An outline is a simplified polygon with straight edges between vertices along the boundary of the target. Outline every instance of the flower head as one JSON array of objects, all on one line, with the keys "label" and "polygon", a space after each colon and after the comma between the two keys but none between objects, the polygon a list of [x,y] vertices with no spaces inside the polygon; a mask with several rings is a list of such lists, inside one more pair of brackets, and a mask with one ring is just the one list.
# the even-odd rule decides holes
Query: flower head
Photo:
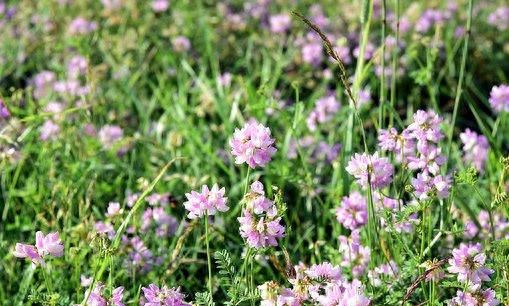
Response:
[{"label": "flower head", "polygon": [[458,281],[474,285],[478,285],[483,281],[490,281],[490,275],[494,273],[494,271],[484,266],[486,259],[486,255],[481,252],[481,245],[477,243],[475,244],[468,244],[462,243],[460,246],[452,251],[453,256],[449,261],[450,265],[447,270],[451,273],[457,274]]},{"label": "flower head", "polygon": [[509,112],[509,85],[503,84],[502,84],[498,86],[494,86],[491,91],[490,94],[489,102],[494,111],[498,113],[501,112]]},{"label": "flower head", "polygon": [[214,215],[218,211],[224,212],[229,209],[226,203],[227,199],[228,198],[224,197],[225,191],[224,187],[220,189],[216,183],[210,190],[208,186],[204,185],[203,184],[201,192],[191,191],[191,193],[186,193],[187,200],[184,204],[184,207],[189,211],[188,218],[193,219],[200,218],[205,215]]},{"label": "flower head", "polygon": [[142,287],[143,294],[146,301],[143,305],[148,306],[186,306],[191,305],[184,301],[185,296],[180,292],[180,288],[170,288],[164,285],[160,288],[154,284],[151,284],[147,287]]},{"label": "flower head", "polygon": [[272,156],[275,154],[276,150],[273,145],[275,140],[271,136],[270,129],[255,121],[250,121],[241,129],[236,129],[232,139],[230,140],[231,152],[235,157],[235,163],[239,164],[246,163],[252,168],[263,167],[270,161]]},{"label": "flower head", "polygon": [[361,194],[357,192],[352,192],[349,197],[344,197],[339,208],[337,208],[336,213],[337,220],[346,228],[352,230],[359,228],[364,225],[367,221],[367,211],[366,200]]},{"label": "flower head", "polygon": [[394,168],[387,158],[379,157],[376,151],[375,154],[371,155],[365,153],[361,154],[356,153],[350,160],[347,165],[346,170],[357,179],[357,183],[364,187],[368,187],[368,178],[373,188],[382,188],[388,185],[392,182],[392,177],[394,170]]}]

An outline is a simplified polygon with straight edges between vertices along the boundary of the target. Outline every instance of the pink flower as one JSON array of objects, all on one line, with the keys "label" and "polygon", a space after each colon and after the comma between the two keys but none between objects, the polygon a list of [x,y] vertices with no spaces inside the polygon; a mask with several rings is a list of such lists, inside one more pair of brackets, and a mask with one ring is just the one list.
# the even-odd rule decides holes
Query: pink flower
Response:
[{"label": "pink flower", "polygon": [[490,281],[490,275],[494,273],[494,271],[484,266],[486,259],[486,255],[481,252],[481,245],[477,243],[475,244],[469,244],[461,243],[459,248],[453,249],[452,253],[453,257],[449,261],[450,266],[448,267],[448,271],[458,275],[458,281],[474,285],[478,285],[483,281]]},{"label": "pink flower", "polygon": [[482,290],[478,290],[474,292],[469,292],[457,291],[457,295],[451,300],[447,301],[447,305],[452,306],[496,306],[500,304],[500,303],[496,298],[494,289],[488,289]]},{"label": "pink flower", "polygon": [[63,252],[64,248],[59,237],[59,232],[50,233],[46,236],[39,230],[36,234],[36,246],[40,255],[43,257],[49,254],[55,257],[59,257],[63,256]]},{"label": "pink flower", "polygon": [[184,207],[189,211],[188,218],[193,219],[200,218],[205,215],[214,215],[217,211],[224,212],[229,209],[226,203],[227,198],[224,197],[225,191],[224,187],[220,189],[217,184],[214,184],[211,190],[205,185],[202,186],[201,194],[195,191],[191,191],[191,193],[186,193],[186,197],[188,201],[184,202]]},{"label": "pink flower", "polygon": [[173,48],[176,52],[184,52],[189,50],[191,46],[191,44],[188,38],[184,36],[177,36],[172,40],[172,44]]},{"label": "pink flower", "polygon": [[343,197],[340,207],[336,209],[336,216],[338,221],[347,229],[354,230],[361,227],[366,224],[367,220],[367,211],[366,200],[361,194],[357,192],[353,192],[347,197]]},{"label": "pink flower", "polygon": [[498,113],[501,112],[509,112],[509,85],[503,84],[502,84],[498,86],[493,86],[492,91],[491,89],[490,95],[489,102],[494,111]]},{"label": "pink flower", "polygon": [[116,125],[105,125],[99,130],[98,134],[99,140],[105,149],[109,149],[113,147],[116,143],[122,139],[123,135],[123,129]]},{"label": "pink flower", "polygon": [[185,296],[180,292],[180,288],[170,288],[164,285],[160,288],[154,284],[151,284],[147,287],[142,287],[143,294],[146,301],[141,305],[148,306],[186,306],[191,305],[184,301]]},{"label": "pink flower", "polygon": [[20,258],[28,258],[32,261],[33,265],[39,265],[45,266],[45,263],[43,259],[39,254],[36,247],[32,245],[23,244],[19,243],[16,243],[15,250],[13,253],[14,256]]},{"label": "pink flower", "polygon": [[82,17],[78,17],[71,21],[71,22],[68,27],[69,34],[86,34],[91,32],[97,29],[97,27],[98,27],[96,22],[89,21]]},{"label": "pink flower", "polygon": [[370,261],[370,257],[371,253],[369,247],[362,246],[360,240],[360,234],[359,230],[355,230],[350,234],[350,238],[342,235],[338,237],[340,245],[339,250],[342,260],[340,264],[343,267],[351,269],[352,275],[356,278],[361,277],[364,273]]},{"label": "pink flower", "polygon": [[243,209],[241,217],[237,218],[240,224],[240,235],[245,238],[250,247],[259,248],[278,245],[277,239],[284,237],[285,227],[280,224],[282,218],[278,216],[277,209],[273,202],[268,199],[264,196],[263,185],[257,181],[251,185],[251,192],[246,196],[247,200],[246,207]]},{"label": "pink flower", "polygon": [[489,144],[487,139],[484,135],[480,135],[473,131],[467,128],[464,132],[460,134],[460,138],[463,144],[463,158],[464,162],[468,164],[472,164],[478,171],[483,171],[485,163],[488,156]]},{"label": "pink flower", "polygon": [[317,125],[325,123],[331,121],[334,116],[340,109],[340,105],[333,94],[325,97],[321,98],[316,101],[316,105],[315,107],[306,120],[308,127],[311,131],[315,131],[317,129]]},{"label": "pink flower", "polygon": [[169,7],[169,1],[167,0],[153,0],[151,4],[152,9],[156,12],[162,12],[166,11]]},{"label": "pink flower", "polygon": [[372,188],[382,188],[388,185],[392,182],[392,177],[394,170],[394,168],[387,158],[382,158],[378,156],[378,152],[376,152],[372,156],[365,153],[361,154],[356,153],[350,160],[346,168],[347,172],[356,178],[358,184],[365,188],[368,186],[368,175]]},{"label": "pink flower", "polygon": [[231,152],[235,157],[235,163],[240,164],[247,163],[250,168],[263,167],[270,161],[272,156],[275,154],[276,150],[273,145],[275,140],[271,136],[270,129],[260,124],[253,120],[251,120],[241,129],[236,129],[232,139],[230,140]]},{"label": "pink flower", "polygon": [[15,251],[13,253],[14,256],[20,258],[28,258],[32,261],[33,265],[38,265],[45,266],[45,262],[43,258],[49,255],[57,257],[63,256],[64,247],[61,242],[58,232],[51,233],[45,236],[40,230],[36,234],[36,246],[18,243],[17,243],[15,247]]},{"label": "pink flower", "polygon": [[120,214],[121,210],[120,204],[117,202],[110,202],[108,206],[106,216],[112,218],[110,217],[114,217]]},{"label": "pink flower", "polygon": [[46,120],[42,126],[40,128],[40,134],[39,139],[43,141],[50,140],[55,140],[59,134],[60,132],[60,126],[56,124],[51,120]]},{"label": "pink flower", "polygon": [[287,14],[281,14],[277,15],[274,15],[269,18],[270,31],[274,33],[283,33],[287,31],[291,26],[291,17]]}]

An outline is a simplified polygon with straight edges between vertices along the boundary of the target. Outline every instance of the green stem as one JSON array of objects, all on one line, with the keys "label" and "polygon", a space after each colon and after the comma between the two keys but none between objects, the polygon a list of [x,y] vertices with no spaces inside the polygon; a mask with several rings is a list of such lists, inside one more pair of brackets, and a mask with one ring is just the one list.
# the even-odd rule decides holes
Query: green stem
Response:
[{"label": "green stem", "polygon": [[469,0],[468,8],[468,12],[467,27],[463,46],[461,63],[459,76],[459,80],[457,85],[454,106],[451,125],[449,132],[448,138],[447,153],[449,158],[451,153],[452,139],[458,110],[459,106],[460,98],[461,97],[464,78],[466,63],[468,51],[469,40],[471,33],[472,14],[473,4],[473,0]]},{"label": "green stem", "polygon": [[51,282],[48,276],[48,274],[46,270],[46,267],[41,267],[41,271],[42,271],[45,282],[46,287],[49,295],[51,295],[53,291],[52,288]]},{"label": "green stem", "polygon": [[380,84],[379,112],[379,129],[383,128],[384,113],[385,93],[385,52],[386,18],[386,0],[382,0],[382,21],[381,34],[382,38],[381,47],[381,68],[382,70]]},{"label": "green stem", "polygon": [[245,183],[243,197],[247,192],[249,184],[249,180],[251,168],[248,166],[247,174],[245,179]]},{"label": "green stem", "polygon": [[393,126],[394,114],[396,94],[396,84],[398,64],[398,59],[397,57],[399,52],[400,20],[400,1],[396,0],[395,4],[396,8],[396,42],[392,54],[392,72],[391,81],[390,100],[391,112],[389,112],[389,126],[391,127]]},{"label": "green stem", "polygon": [[205,218],[205,230],[206,250],[207,255],[208,275],[208,290],[211,298],[212,300],[212,278],[211,261],[209,245],[209,230],[208,213],[207,211],[204,220]]}]

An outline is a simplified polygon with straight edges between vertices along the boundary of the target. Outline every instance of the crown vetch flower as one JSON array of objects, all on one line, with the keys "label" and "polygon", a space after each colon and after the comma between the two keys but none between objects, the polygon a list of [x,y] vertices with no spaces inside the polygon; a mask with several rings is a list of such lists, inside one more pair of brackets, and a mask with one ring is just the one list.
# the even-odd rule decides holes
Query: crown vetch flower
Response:
[{"label": "crown vetch flower", "polygon": [[361,227],[366,224],[367,220],[367,211],[366,198],[357,192],[353,192],[347,197],[343,197],[340,207],[336,209],[336,216],[338,221],[347,229],[354,230]]},{"label": "crown vetch flower", "polygon": [[494,86],[491,91],[490,94],[489,102],[494,111],[498,113],[501,112],[509,112],[509,85],[503,84],[502,84],[498,86]]},{"label": "crown vetch flower", "polygon": [[480,243],[470,244],[461,243],[459,248],[453,249],[452,253],[453,257],[449,261],[450,265],[447,270],[451,273],[457,274],[458,281],[474,285],[478,285],[483,281],[490,281],[490,275],[494,273],[494,271],[484,266],[486,259],[486,255],[481,252],[481,247]]},{"label": "crown vetch flower", "polygon": [[377,151],[373,155],[365,154],[367,153],[360,154],[356,153],[350,160],[346,168],[347,172],[348,172],[357,179],[357,183],[364,187],[368,187],[368,175],[372,188],[382,188],[388,185],[392,182],[392,177],[394,170],[394,168],[387,158],[379,157]]},{"label": "crown vetch flower", "polygon": [[235,163],[239,164],[246,163],[252,168],[263,167],[269,162],[276,151],[276,149],[273,145],[275,140],[271,136],[270,129],[251,119],[242,129],[236,129],[232,139],[230,140],[231,152],[235,157]]},{"label": "crown vetch flower", "polygon": [[474,292],[469,292],[457,291],[457,296],[447,302],[447,305],[452,306],[496,306],[500,304],[500,303],[496,298],[494,289],[488,289],[482,290],[478,290]]},{"label": "crown vetch flower", "polygon": [[468,164],[472,164],[478,171],[483,171],[485,163],[488,156],[489,144],[487,139],[484,135],[480,135],[473,131],[467,128],[464,132],[460,134],[460,138],[463,144],[463,158],[464,162]]},{"label": "crown vetch flower", "polygon": [[191,305],[184,301],[185,296],[180,292],[180,288],[170,288],[164,285],[160,288],[154,284],[151,284],[147,287],[142,287],[143,292],[145,300],[144,306],[186,306]]},{"label": "crown vetch flower", "polygon": [[63,256],[64,247],[59,237],[59,232],[50,233],[45,236],[40,230],[36,234],[36,246],[40,255],[43,257],[49,254],[55,257],[59,257]]},{"label": "crown vetch flower", "polygon": [[27,258],[31,260],[34,266],[35,265],[39,265],[45,266],[45,264],[44,260],[39,254],[36,247],[32,245],[29,245],[20,243],[16,243],[15,250],[13,253],[14,256],[20,258]]},{"label": "crown vetch flower", "polygon": [[188,218],[193,219],[200,218],[206,214],[209,215],[214,215],[218,211],[225,212],[230,208],[226,205],[227,197],[224,197],[225,191],[224,187],[220,189],[217,184],[214,184],[210,190],[207,185],[203,185],[200,193],[195,191],[191,191],[191,193],[186,193],[186,197],[188,201],[184,202],[184,207],[189,211]]},{"label": "crown vetch flower", "polygon": [[259,181],[255,181],[251,186],[251,193],[246,196],[247,201],[246,206],[243,210],[241,217],[237,217],[240,224],[240,235],[244,238],[251,247],[258,248],[270,246],[278,246],[277,239],[284,237],[285,227],[280,223],[282,218],[278,216],[277,208],[271,200],[267,199],[264,195],[263,186]]}]

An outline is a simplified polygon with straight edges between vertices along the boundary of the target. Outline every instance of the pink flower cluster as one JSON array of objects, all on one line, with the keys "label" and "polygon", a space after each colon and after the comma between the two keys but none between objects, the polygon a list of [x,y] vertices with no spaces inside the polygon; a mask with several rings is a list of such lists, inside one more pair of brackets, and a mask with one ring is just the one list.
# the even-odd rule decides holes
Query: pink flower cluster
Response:
[{"label": "pink flower cluster", "polygon": [[488,289],[482,290],[480,289],[473,292],[469,292],[457,291],[457,295],[452,299],[446,302],[448,306],[496,306],[501,303],[496,298],[495,291],[492,289]]},{"label": "pink flower cluster", "polygon": [[278,211],[272,200],[266,199],[262,183],[255,181],[251,186],[251,192],[245,196],[246,202],[245,208],[243,209],[241,217],[237,218],[240,224],[240,235],[245,238],[250,247],[259,248],[278,245],[277,239],[282,238],[285,232],[285,227],[281,225],[281,218],[278,214]]},{"label": "pink flower cluster", "polygon": [[391,151],[399,155],[399,161],[404,163],[412,170],[418,171],[417,176],[411,180],[417,197],[422,200],[435,195],[439,198],[444,198],[448,196],[451,182],[449,177],[440,174],[440,168],[446,161],[438,144],[444,136],[440,129],[442,119],[432,111],[428,111],[418,110],[413,116],[413,122],[400,134],[393,128],[386,130],[381,130],[378,138],[380,148],[387,151]]},{"label": "pink flower cluster", "polygon": [[382,188],[388,185],[392,182],[392,177],[394,170],[394,168],[387,158],[379,157],[378,152],[374,152],[373,156],[365,153],[361,154],[356,153],[350,160],[346,168],[347,172],[356,178],[358,184],[366,189],[370,182],[372,188]]},{"label": "pink flower cluster", "polygon": [[191,193],[186,193],[187,201],[183,204],[186,209],[189,213],[187,214],[188,218],[193,219],[200,218],[207,215],[215,215],[217,211],[224,212],[230,208],[226,205],[227,197],[224,197],[225,191],[224,187],[220,189],[216,183],[211,189],[205,185],[202,186],[201,192],[191,191]]},{"label": "pink flower cluster", "polygon": [[142,287],[143,295],[144,295],[140,304],[146,306],[186,306],[191,305],[184,301],[185,296],[180,292],[180,288],[170,288],[164,285],[160,288],[155,284],[151,284],[147,287]]},{"label": "pink flower cluster", "polygon": [[364,289],[360,281],[355,279],[351,282],[344,280],[341,274],[340,268],[327,262],[314,265],[308,268],[302,265],[295,267],[296,276],[289,280],[293,287],[293,289],[283,287],[272,281],[264,284],[258,287],[261,293],[262,300],[261,305],[268,306],[290,305],[293,306],[308,305],[308,303],[315,305],[328,306],[347,306],[351,305],[358,306],[366,306],[370,305],[370,300],[364,293]]},{"label": "pink flower cluster", "polygon": [[[104,291],[105,285],[99,282],[95,287],[90,293],[86,305],[91,306],[124,306],[123,301],[122,303],[124,287],[118,287],[112,290],[111,297],[107,298]],[[88,296],[88,290],[85,294],[85,297]]]},{"label": "pink flower cluster", "polygon": [[492,91],[491,89],[490,95],[489,102],[492,108],[496,113],[503,112],[509,112],[509,85],[503,84],[502,84],[498,86],[493,86]]},{"label": "pink flower cluster", "polygon": [[338,222],[342,224],[346,229],[354,230],[359,228],[366,224],[368,216],[367,209],[367,203],[366,198],[357,192],[353,192],[347,197],[343,197],[340,207],[336,209],[336,215]]},{"label": "pink flower cluster", "polygon": [[494,271],[484,266],[486,259],[486,255],[481,252],[481,247],[480,243],[470,244],[461,243],[460,246],[452,251],[453,256],[449,261],[448,271],[451,273],[456,274],[459,282],[466,283],[470,285],[479,285],[484,281],[490,281],[490,275],[494,273]]},{"label": "pink flower cluster", "polygon": [[58,232],[50,233],[46,236],[39,230],[36,234],[36,242],[35,246],[21,243],[16,243],[15,250],[13,253],[15,257],[22,258],[27,258],[31,260],[33,265],[38,265],[45,266],[44,256],[45,257],[49,255],[56,257],[60,257],[63,256],[64,248],[60,239]]},{"label": "pink flower cluster", "polygon": [[270,129],[253,120],[249,120],[242,129],[236,129],[232,139],[230,140],[231,152],[235,157],[235,163],[240,164],[247,163],[250,168],[263,167],[269,162],[276,151],[276,149],[273,145],[275,140],[271,136]]},{"label": "pink flower cluster", "polygon": [[311,131],[316,131],[318,124],[323,124],[327,122],[331,121],[334,116],[339,110],[341,105],[340,105],[335,96],[332,94],[325,97],[319,98],[316,102],[315,108],[311,112],[306,120],[308,127]]},{"label": "pink flower cluster", "polygon": [[371,254],[371,250],[369,248],[362,245],[360,239],[360,230],[355,230],[351,232],[349,237],[341,235],[339,237],[339,250],[341,258],[342,259],[340,265],[344,268],[348,268],[354,278],[358,278],[363,275],[370,261]]},{"label": "pink flower cluster", "polygon": [[470,164],[474,167],[479,171],[483,171],[488,156],[489,144],[487,139],[484,135],[480,135],[473,131],[467,128],[464,132],[460,134],[460,138],[463,145],[463,159],[466,164]]}]

